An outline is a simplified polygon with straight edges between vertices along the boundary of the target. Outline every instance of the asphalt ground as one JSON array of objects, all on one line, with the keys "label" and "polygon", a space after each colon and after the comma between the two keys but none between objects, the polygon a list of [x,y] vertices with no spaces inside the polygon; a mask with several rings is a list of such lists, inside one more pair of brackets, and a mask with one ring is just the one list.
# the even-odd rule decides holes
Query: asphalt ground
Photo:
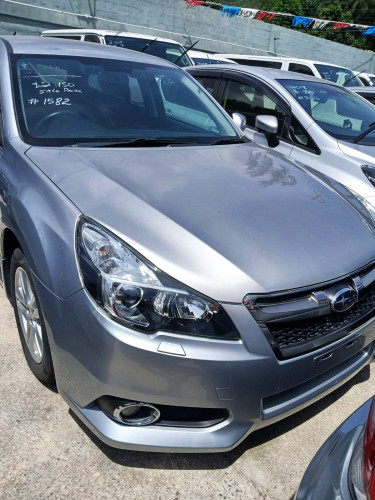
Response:
[{"label": "asphalt ground", "polygon": [[374,393],[374,368],[366,367],[351,381],[312,406],[274,425],[253,433],[236,450],[221,454],[181,454],[133,452],[114,449],[102,443],[76,418],[53,387],[44,386],[32,375],[24,359],[11,307],[0,287],[0,500],[89,499],[151,499],[155,500],[212,499],[257,499],[288,500],[292,498],[307,465],[323,442],[337,426]]}]

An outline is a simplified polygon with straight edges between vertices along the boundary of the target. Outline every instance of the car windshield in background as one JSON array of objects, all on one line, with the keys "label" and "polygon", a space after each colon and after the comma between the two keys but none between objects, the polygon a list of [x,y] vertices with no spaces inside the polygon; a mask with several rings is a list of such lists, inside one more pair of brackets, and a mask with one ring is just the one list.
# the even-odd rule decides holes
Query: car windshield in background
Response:
[{"label": "car windshield in background", "polygon": [[158,41],[157,38],[148,40],[140,38],[136,38],[111,35],[106,35],[105,37],[106,44],[132,50],[139,51],[165,59],[182,67],[188,66],[192,64],[190,58],[184,53],[184,49],[180,46],[176,44],[166,42]]},{"label": "car windshield in background", "polygon": [[195,65],[217,64],[222,64],[226,65],[231,63],[230,62],[216,59],[212,59],[201,57],[192,57],[193,61]]},{"label": "car windshield in background", "polygon": [[147,139],[147,145],[168,144],[212,144],[220,141],[240,139],[234,127],[221,109],[188,74],[176,68],[117,60],[70,57],[12,55],[12,63],[17,113],[21,134],[25,142],[34,145],[53,146],[105,141],[122,142]]},{"label": "car windshield in background", "polygon": [[[375,131],[371,129],[375,122],[375,107],[352,92],[342,87],[322,83],[318,82],[290,80],[278,80],[316,122],[323,130],[336,139],[351,142],[359,142],[365,145],[375,145]],[[361,138],[366,131],[370,131]]]},{"label": "car windshield in background", "polygon": [[358,86],[363,86],[359,79],[351,70],[340,67],[315,63],[315,66],[322,78],[337,84],[347,86],[345,85]]}]

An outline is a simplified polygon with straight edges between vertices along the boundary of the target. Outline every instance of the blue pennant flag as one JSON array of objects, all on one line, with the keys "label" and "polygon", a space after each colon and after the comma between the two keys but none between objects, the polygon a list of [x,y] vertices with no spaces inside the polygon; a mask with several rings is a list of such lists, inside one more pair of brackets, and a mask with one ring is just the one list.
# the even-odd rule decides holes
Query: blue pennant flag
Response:
[{"label": "blue pennant flag", "polygon": [[301,25],[306,28],[313,20],[312,18],[301,17],[299,16],[295,16],[293,20],[292,27],[296,27],[300,25]]},{"label": "blue pennant flag", "polygon": [[233,7],[227,6],[223,5],[225,6],[222,6],[223,16],[232,17],[234,17],[240,13],[241,9],[242,8],[237,7]]},{"label": "blue pennant flag", "polygon": [[369,27],[363,34],[362,32],[362,36],[369,35],[375,36],[375,27]]}]

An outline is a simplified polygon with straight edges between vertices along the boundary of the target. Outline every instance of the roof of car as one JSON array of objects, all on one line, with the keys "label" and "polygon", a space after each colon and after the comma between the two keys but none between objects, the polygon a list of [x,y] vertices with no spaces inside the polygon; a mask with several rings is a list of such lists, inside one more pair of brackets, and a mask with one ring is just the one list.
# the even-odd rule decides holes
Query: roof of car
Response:
[{"label": "roof of car", "polygon": [[226,61],[230,62],[230,60],[222,55],[209,53],[201,51],[191,50],[189,50],[188,53],[190,57],[195,58],[193,57],[198,57],[210,59],[214,59],[219,60]]},{"label": "roof of car", "polygon": [[329,66],[338,67],[345,69],[350,69],[337,64],[321,61],[300,58],[288,56],[260,56],[241,54],[233,54],[235,53],[229,54],[230,53],[220,54],[214,54],[218,56],[220,55],[228,59],[232,58],[251,59],[255,60],[280,61],[291,61],[295,62],[306,63],[321,64]]},{"label": "roof of car", "polygon": [[58,38],[46,38],[34,36],[1,36],[0,40],[6,44],[9,50],[16,54],[65,55],[87,57],[109,58],[127,60],[147,63],[157,65],[174,67],[176,66],[163,59],[147,54],[127,49],[121,49],[121,51],[116,47],[106,45],[83,42]]},{"label": "roof of car", "polygon": [[353,91],[358,93],[369,94],[375,94],[375,86],[355,86],[351,87],[346,87]]},{"label": "roof of car", "polygon": [[272,80],[299,80],[308,81],[331,84],[332,85],[338,85],[333,82],[316,77],[295,72],[280,70],[281,69],[259,67],[255,66],[223,64],[211,64],[213,65],[197,66],[191,66],[184,69],[189,72],[208,71],[212,71],[216,69],[225,70],[229,70],[232,72],[239,72],[257,76],[261,78],[268,78]]},{"label": "roof of car", "polygon": [[59,35],[78,34],[76,35],[85,34],[93,34],[105,36],[105,35],[126,37],[146,39],[147,40],[152,40],[156,39],[161,42],[172,43],[178,45],[182,45],[181,44],[171,39],[162,38],[157,36],[147,35],[138,33],[119,31],[111,30],[107,30],[93,29],[87,28],[89,29],[73,29],[51,30],[46,30],[42,32],[41,36],[52,35]]}]

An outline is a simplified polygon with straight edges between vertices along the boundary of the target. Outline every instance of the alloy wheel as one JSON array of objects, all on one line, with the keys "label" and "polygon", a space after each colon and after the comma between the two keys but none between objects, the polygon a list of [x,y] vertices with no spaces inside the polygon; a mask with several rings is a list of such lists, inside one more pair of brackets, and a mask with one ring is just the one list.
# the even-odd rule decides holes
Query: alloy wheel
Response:
[{"label": "alloy wheel", "polygon": [[15,274],[15,292],[17,309],[24,338],[29,351],[34,361],[39,364],[43,361],[43,351],[42,330],[39,311],[33,291],[28,277],[25,271],[22,267],[18,267]]}]

